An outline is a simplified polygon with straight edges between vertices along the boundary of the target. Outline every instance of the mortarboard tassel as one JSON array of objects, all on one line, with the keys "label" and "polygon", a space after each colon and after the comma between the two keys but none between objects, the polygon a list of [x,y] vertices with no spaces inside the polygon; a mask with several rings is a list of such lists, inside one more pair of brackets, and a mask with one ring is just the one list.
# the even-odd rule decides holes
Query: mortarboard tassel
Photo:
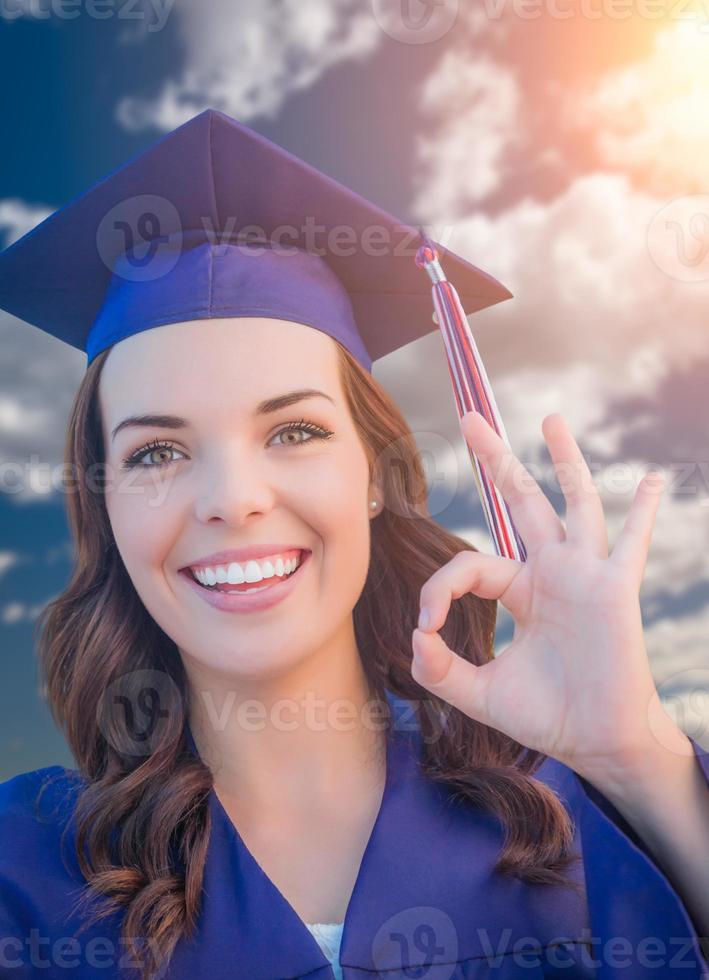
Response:
[{"label": "mortarboard tassel", "polygon": [[[437,250],[423,230],[419,229],[424,244],[418,249],[415,260],[418,267],[426,270],[433,284],[432,295],[436,320],[442,332],[459,418],[473,410],[481,414],[509,448],[509,441],[479,352],[456,290],[446,277],[440,264]],[[505,502],[483,466],[468,445],[478,491],[495,549],[500,556],[525,561],[527,556],[525,546],[515,527]]]}]

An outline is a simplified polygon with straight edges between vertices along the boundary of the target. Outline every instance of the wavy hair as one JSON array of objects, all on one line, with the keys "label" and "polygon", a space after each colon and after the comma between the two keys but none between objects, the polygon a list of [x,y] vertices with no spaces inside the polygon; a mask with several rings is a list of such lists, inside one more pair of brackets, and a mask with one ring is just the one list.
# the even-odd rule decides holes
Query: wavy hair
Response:
[{"label": "wavy hair", "polygon": [[[75,805],[77,859],[86,882],[79,897],[83,929],[105,916],[123,910],[121,938],[137,958],[143,980],[165,968],[180,937],[192,937],[197,926],[210,829],[208,798],[214,781],[209,767],[191,751],[187,738],[188,694],[186,675],[176,646],[146,611],[125,568],[113,537],[100,478],[104,455],[98,388],[107,350],[90,363],[75,398],[67,431],[65,461],[75,478],[75,492],[67,494],[68,521],[75,544],[75,563],[67,588],[44,608],[36,627],[41,684],[54,719],[66,737],[84,784]],[[533,774],[546,757],[519,744],[503,733],[475,721],[418,685],[411,676],[411,635],[417,624],[421,588],[433,573],[461,550],[477,550],[433,520],[427,510],[427,486],[415,439],[400,411],[382,388],[341,345],[337,344],[340,376],[350,412],[367,455],[374,484],[381,489],[384,508],[371,523],[371,554],[366,583],[353,611],[353,624],[365,675],[375,696],[385,699],[384,688],[413,702],[423,737],[422,773],[447,785],[455,796],[498,817],[506,834],[495,869],[533,884],[577,886],[563,875],[572,861],[573,823],[557,794]],[[119,748],[131,742],[120,712],[102,719],[104,693],[118,680],[144,670],[166,672],[176,695],[161,724],[159,739],[148,755],[139,757]],[[468,593],[454,603],[440,635],[462,656],[478,666],[493,658],[497,603]]]}]

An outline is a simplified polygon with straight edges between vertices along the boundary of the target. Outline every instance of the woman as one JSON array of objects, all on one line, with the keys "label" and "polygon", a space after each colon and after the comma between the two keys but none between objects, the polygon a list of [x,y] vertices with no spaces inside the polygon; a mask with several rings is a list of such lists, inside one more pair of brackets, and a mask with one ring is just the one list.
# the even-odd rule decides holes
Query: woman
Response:
[{"label": "woman", "polygon": [[[707,761],[659,707],[643,644],[638,593],[658,497],[644,481],[610,558],[601,508],[576,444],[558,415],[546,419],[544,433],[558,472],[570,466],[566,530],[542,493],[485,423],[469,414],[462,429],[470,447],[490,468],[528,548],[525,564],[482,554],[431,520],[415,441],[397,407],[369,374],[370,360],[428,331],[417,306],[397,336],[383,317],[371,279],[380,266],[390,308],[409,296],[391,253],[373,265],[360,247],[349,264],[299,247],[288,258],[270,246],[259,252],[196,233],[186,214],[196,186],[210,185],[212,227],[223,228],[231,160],[276,193],[275,160],[297,176],[271,210],[282,216],[299,189],[301,214],[355,215],[363,202],[223,115],[209,111],[193,120],[58,213],[0,256],[0,305],[88,352],[89,362],[70,419],[66,458],[76,479],[67,507],[78,556],[72,580],[41,619],[40,655],[49,703],[78,762],[76,771],[54,766],[21,774],[0,785],[0,963],[9,976],[133,976],[281,978],[404,978],[704,976],[697,934],[706,930]],[[157,173],[177,204],[179,235],[169,217],[141,230],[150,262],[130,247],[111,255],[110,276],[100,277],[88,244],[105,251],[105,220],[124,231],[112,208],[126,194],[142,216]],[[515,639],[498,659],[492,657],[497,598],[515,617]],[[469,265],[481,309],[507,292]],[[353,321],[348,301],[367,294],[370,316]],[[667,827],[666,792],[686,811]]]}]

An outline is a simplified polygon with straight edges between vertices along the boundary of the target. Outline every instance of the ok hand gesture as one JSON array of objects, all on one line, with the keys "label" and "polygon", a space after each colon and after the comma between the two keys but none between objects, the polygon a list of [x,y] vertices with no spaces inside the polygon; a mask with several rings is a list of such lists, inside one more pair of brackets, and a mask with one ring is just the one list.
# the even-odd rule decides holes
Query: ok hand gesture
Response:
[{"label": "ok hand gesture", "polygon": [[[557,759],[591,779],[611,766],[617,770],[651,745],[653,720],[666,725],[670,720],[661,707],[651,672],[643,636],[639,592],[663,483],[661,474],[647,474],[640,482],[620,535],[610,555],[602,503],[584,459],[561,414],[548,415],[541,426],[566,502],[565,527],[537,483],[481,415],[469,411],[460,422],[464,436],[504,498],[527,551],[526,563],[475,551],[462,551],[432,575],[421,590],[421,606],[431,611],[428,626],[414,630],[412,675],[416,682],[476,720],[502,731],[522,744]],[[444,624],[452,601],[468,592],[503,603],[515,620],[513,641],[492,661],[477,667],[450,649],[438,633]]]}]

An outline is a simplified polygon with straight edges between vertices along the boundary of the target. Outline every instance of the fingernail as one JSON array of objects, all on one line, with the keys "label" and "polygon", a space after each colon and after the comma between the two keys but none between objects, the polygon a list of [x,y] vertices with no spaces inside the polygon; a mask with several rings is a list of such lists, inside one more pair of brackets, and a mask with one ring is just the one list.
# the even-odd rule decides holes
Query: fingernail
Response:
[{"label": "fingernail", "polygon": [[424,606],[420,612],[418,623],[418,628],[422,630],[428,629],[431,617],[430,616],[430,612],[428,608]]}]

